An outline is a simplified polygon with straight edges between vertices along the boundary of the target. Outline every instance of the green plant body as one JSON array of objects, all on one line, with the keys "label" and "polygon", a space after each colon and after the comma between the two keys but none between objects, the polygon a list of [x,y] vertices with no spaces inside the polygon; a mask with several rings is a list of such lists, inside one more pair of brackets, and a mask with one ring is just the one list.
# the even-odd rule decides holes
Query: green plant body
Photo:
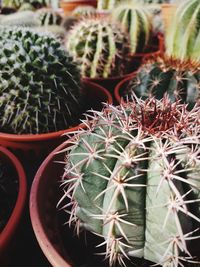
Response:
[{"label": "green plant body", "polygon": [[60,25],[62,23],[62,19],[61,15],[51,9],[43,8],[36,11],[36,20],[37,20],[39,25],[41,26],[56,25]]},{"label": "green plant body", "polygon": [[71,53],[75,60],[80,63],[81,73],[82,77],[89,77],[93,78],[98,77],[103,77],[105,78],[118,75],[122,75],[126,70],[126,66],[128,59],[128,53],[130,53],[129,46],[129,41],[126,34],[117,24],[109,22],[107,19],[103,20],[100,18],[90,18],[79,21],[81,22],[75,24],[73,28],[68,33],[66,44],[67,50]]},{"label": "green plant body", "polygon": [[194,240],[199,238],[200,208],[200,182],[199,178],[200,166],[200,142],[199,111],[197,107],[188,112],[185,105],[177,102],[173,103],[165,96],[161,101],[154,98],[144,100],[138,99],[118,106],[106,105],[102,112],[95,112],[88,114],[88,119],[93,119],[93,123],[86,120],[87,129],[82,130],[71,139],[72,145],[62,151],[66,151],[64,172],[62,182],[64,190],[63,196],[58,204],[59,207],[64,199],[69,201],[68,208],[71,204],[69,224],[75,224],[78,234],[83,228],[103,238],[102,243],[97,246],[105,247],[105,258],[109,260],[110,265],[120,264],[126,267],[125,260],[129,257],[134,267],[134,257],[146,259],[158,265],[174,267],[183,266],[189,262],[195,261],[189,251],[190,245]]},{"label": "green plant body", "polygon": [[97,9],[100,10],[111,10],[117,6],[121,1],[122,0],[98,0],[97,5]]},{"label": "green plant body", "polygon": [[0,66],[1,70],[0,79],[0,132],[20,134],[24,133],[33,134],[50,132],[68,128],[78,123],[81,110],[81,104],[80,75],[77,65],[73,62],[72,58],[56,39],[51,34],[42,34],[28,28],[0,27],[0,48],[2,52],[0,56]]},{"label": "green plant body", "polygon": [[133,93],[142,98],[145,99],[152,96],[156,97],[157,99],[161,99],[166,94],[168,94],[171,101],[181,100],[183,102],[188,104],[190,108],[195,105],[199,101],[200,97],[200,73],[199,68],[200,66],[198,62],[183,62],[178,60],[168,59],[164,57],[148,61],[141,66],[134,77],[130,81],[126,89],[122,93],[125,99],[129,95],[129,99]]},{"label": "green plant body", "polygon": [[128,32],[130,41],[130,45],[131,53],[133,54],[137,52],[141,52],[146,48],[149,43],[151,35],[152,28],[151,19],[150,13],[140,4],[130,2],[130,3],[126,2],[128,3],[122,3],[117,7],[113,10],[111,15],[114,21],[117,21],[121,25],[124,30]]},{"label": "green plant body", "polygon": [[96,14],[96,9],[92,6],[87,5],[83,6],[85,5],[80,6],[82,5],[78,6],[73,10],[72,15],[79,17],[86,17],[95,16]]}]

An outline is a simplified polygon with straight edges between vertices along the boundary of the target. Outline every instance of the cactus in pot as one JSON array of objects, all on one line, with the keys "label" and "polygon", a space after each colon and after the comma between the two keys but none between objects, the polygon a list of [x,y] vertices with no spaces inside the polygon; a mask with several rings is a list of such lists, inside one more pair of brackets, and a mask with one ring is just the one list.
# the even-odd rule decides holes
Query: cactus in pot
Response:
[{"label": "cactus in pot", "polygon": [[82,111],[81,101],[82,95],[80,88],[80,73],[77,66],[68,53],[52,35],[43,34],[28,28],[0,27],[0,47],[2,52],[0,56],[0,66],[1,70],[0,79],[0,132],[20,134],[34,134],[51,132],[71,127],[79,122],[79,118]]},{"label": "cactus in pot", "polygon": [[134,2],[128,2],[126,3],[122,3],[119,5],[114,9],[113,10],[111,14],[113,20],[119,22],[124,30],[128,32],[130,40],[130,45],[131,53],[134,54],[137,52],[142,52],[146,47],[149,43],[150,40],[152,27],[151,22],[151,17],[149,12],[139,4],[138,4]]},{"label": "cactus in pot", "polygon": [[54,25],[60,25],[62,22],[62,17],[56,12],[51,9],[43,8],[36,11],[36,20],[37,20],[39,25],[41,26]]},{"label": "cactus in pot", "polygon": [[86,121],[87,129],[81,131],[72,138],[72,145],[66,149],[64,174],[62,180],[62,186],[64,190],[63,196],[57,206],[61,205],[62,201],[68,199],[71,209],[68,224],[75,224],[78,234],[82,228],[104,238],[99,246],[105,247],[105,258],[109,260],[110,265],[120,264],[126,266],[125,260],[130,259],[134,267],[134,257],[149,260],[157,265],[174,267],[183,266],[188,263],[195,263],[195,259],[191,253],[192,242],[199,238],[200,214],[200,127],[199,106],[188,111],[185,105],[178,102],[173,103],[165,96],[161,101],[153,98],[145,100],[137,99],[132,102],[125,103],[117,107],[108,105],[100,112],[94,112],[87,117],[94,119],[92,124]]},{"label": "cactus in pot", "polygon": [[127,37],[125,32],[116,24],[100,18],[87,18],[75,24],[72,29],[68,33],[68,37],[66,37],[66,46],[67,50],[71,53],[74,59],[80,63],[81,73],[82,77],[90,77],[92,78],[101,77],[105,78],[113,76],[119,76],[125,73],[128,60],[129,46],[129,41]]},{"label": "cactus in pot", "polygon": [[163,57],[159,57],[154,59],[149,60],[145,63],[138,69],[137,73],[130,81],[126,89],[122,93],[124,99],[128,96],[129,99],[133,93],[140,97],[144,99],[153,96],[159,99],[163,98],[164,94],[168,94],[171,100],[171,101],[180,100],[183,102],[188,103],[190,108],[196,104],[200,99],[200,63],[198,62],[187,61],[183,62],[180,60],[176,60],[171,58]]}]

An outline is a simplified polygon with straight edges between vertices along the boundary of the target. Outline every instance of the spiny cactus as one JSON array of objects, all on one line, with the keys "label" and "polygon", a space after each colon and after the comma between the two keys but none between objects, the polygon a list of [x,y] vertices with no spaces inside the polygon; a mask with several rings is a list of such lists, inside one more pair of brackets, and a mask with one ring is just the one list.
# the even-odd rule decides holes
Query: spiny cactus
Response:
[{"label": "spiny cactus", "polygon": [[72,15],[80,17],[88,17],[96,15],[96,13],[97,13],[95,8],[93,6],[87,5],[82,5],[78,6],[73,10]]},{"label": "spiny cactus", "polygon": [[51,2],[51,0],[3,0],[2,2],[2,6],[5,7],[12,7],[17,9],[21,7],[22,5],[26,3],[30,4],[34,6],[38,6],[39,5],[41,7],[45,6],[49,6]]},{"label": "spiny cactus", "polygon": [[134,53],[143,51],[148,44],[150,39],[152,27],[151,22],[150,13],[144,8],[140,4],[129,2],[131,3],[125,3],[119,4],[117,8],[113,9],[112,14],[111,14],[114,21],[115,21],[119,22],[124,30],[128,32],[130,39],[130,43],[131,53],[134,54]]},{"label": "spiny cactus", "polygon": [[44,8],[42,9],[38,9],[40,10],[36,11],[36,20],[37,20],[39,25],[41,26],[54,25],[60,25],[62,22],[62,17],[56,12],[51,9]]},{"label": "spiny cactus", "polygon": [[110,10],[116,7],[121,1],[122,0],[98,0],[97,4],[97,8],[98,10],[102,10],[107,9],[105,10]]},{"label": "spiny cactus", "polygon": [[71,53],[75,60],[80,63],[81,73],[83,77],[104,77],[104,78],[123,74],[125,71],[125,67],[128,59],[129,47],[129,40],[128,40],[125,32],[117,25],[106,20],[102,20],[101,18],[89,18],[80,21],[80,22],[75,24],[71,31],[69,31],[68,36],[66,43],[67,50]]},{"label": "spiny cactus", "polygon": [[200,66],[199,62],[182,62],[182,61],[165,58],[159,58],[148,61],[141,66],[137,72],[137,74],[132,78],[127,87],[122,94],[126,99],[126,95],[131,96],[133,92],[139,97],[141,97],[144,99],[149,97],[154,96],[159,99],[163,98],[164,94],[168,94],[171,100],[171,101],[180,100],[183,102],[188,103],[190,107],[195,105],[195,103],[200,101]]},{"label": "spiny cactus", "polygon": [[109,260],[110,265],[120,264],[126,266],[125,261],[130,258],[134,267],[134,257],[143,258],[165,267],[183,267],[195,260],[190,252],[192,242],[199,238],[200,216],[200,119],[199,106],[189,112],[184,104],[172,103],[166,96],[163,100],[149,99],[145,101],[137,99],[117,107],[109,105],[105,106],[102,112],[94,112],[88,115],[88,119],[94,119],[85,121],[87,128],[77,133],[71,141],[72,145],[66,148],[65,165],[62,183],[64,194],[58,205],[59,207],[64,199],[69,201],[68,206],[70,214],[69,224],[75,224],[77,232],[84,229],[104,238],[99,246],[105,246],[105,258]]},{"label": "spiny cactus", "polygon": [[53,34],[64,46],[65,40],[66,32],[64,28],[62,26],[56,25],[46,25],[48,26],[44,26],[36,27],[36,30],[43,33],[49,33]]},{"label": "spiny cactus", "polygon": [[187,1],[183,1],[183,3],[179,5],[172,21],[171,26],[167,32],[166,37],[166,55],[183,60],[187,59],[196,60],[200,60],[200,52],[199,54],[200,46],[200,37],[199,39],[200,33],[199,21],[200,11],[200,4],[199,0],[189,0]]},{"label": "spiny cactus", "polygon": [[39,25],[37,21],[35,16],[35,12],[26,10],[28,11],[24,11],[18,12],[4,16],[0,21],[0,25],[9,26],[17,26],[30,27],[34,27]]},{"label": "spiny cactus", "polygon": [[22,133],[45,133],[67,128],[77,123],[80,115],[81,109],[80,73],[76,65],[68,53],[52,35],[42,34],[32,30],[24,28],[2,27],[0,30],[0,48],[2,52],[0,56],[0,130],[1,132],[21,134]]}]

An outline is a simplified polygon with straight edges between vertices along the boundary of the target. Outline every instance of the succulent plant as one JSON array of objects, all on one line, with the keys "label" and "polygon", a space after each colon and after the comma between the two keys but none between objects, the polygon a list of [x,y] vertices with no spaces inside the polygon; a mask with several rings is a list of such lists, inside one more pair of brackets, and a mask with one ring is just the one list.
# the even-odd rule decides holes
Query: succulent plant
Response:
[{"label": "succulent plant", "polygon": [[45,6],[49,6],[51,2],[50,0],[3,0],[2,2],[2,6],[5,7],[12,7],[17,9],[21,7],[23,4],[27,3],[37,7],[37,6],[41,7]]},{"label": "succulent plant", "polygon": [[124,266],[127,259],[131,259],[132,265],[136,266],[132,257],[143,258],[165,267],[183,267],[189,262],[193,262],[193,256],[191,252],[191,244],[194,240],[199,238],[200,214],[200,119],[199,106],[188,112],[185,105],[177,102],[173,103],[165,96],[161,101],[153,98],[144,101],[140,99],[117,106],[106,105],[101,112],[94,112],[88,115],[88,119],[93,119],[84,121],[88,129],[83,129],[70,140],[71,145],[66,148],[64,173],[62,180],[62,187],[65,193],[58,204],[59,208],[64,199],[67,200],[66,208],[70,214],[68,224],[75,224],[78,233],[83,229],[90,231],[98,236],[103,237],[102,243],[98,245],[105,248],[105,258],[113,265],[118,262]]},{"label": "succulent plant", "polygon": [[183,60],[187,59],[196,60],[198,61],[200,58],[200,52],[199,54],[200,46],[200,37],[199,39],[200,33],[199,21],[200,11],[200,4],[199,0],[189,0],[187,1],[183,1],[183,3],[179,5],[172,21],[171,26],[167,32],[166,37],[166,55]]},{"label": "succulent plant", "polygon": [[5,16],[1,18],[0,23],[0,25],[7,26],[17,26],[30,27],[34,27],[39,25],[37,21],[35,16],[35,12],[28,10],[30,11],[26,10],[28,11],[15,12],[17,13],[10,14]]},{"label": "succulent plant", "polygon": [[130,3],[126,2],[128,3],[122,3],[115,8],[112,12],[112,16],[113,20],[119,22],[124,30],[128,32],[130,39],[130,45],[131,53],[134,54],[134,53],[143,51],[149,43],[152,28],[150,14],[148,11],[139,4],[130,2]]},{"label": "succulent plant", "polygon": [[19,12],[24,11],[30,10],[31,11],[35,11],[35,9],[32,4],[28,3],[23,3],[25,4],[22,4],[18,10]]},{"label": "succulent plant", "polygon": [[116,7],[121,1],[122,0],[97,0],[97,8],[98,10],[102,10],[107,9],[105,10],[110,10]]},{"label": "succulent plant", "polygon": [[72,15],[80,17],[88,17],[96,15],[96,10],[93,6],[87,5],[82,5],[78,6],[73,10]]},{"label": "succulent plant", "polygon": [[196,104],[196,102],[200,102],[200,66],[199,62],[184,62],[177,60],[170,59],[165,57],[161,58],[150,60],[145,63],[138,69],[137,73],[130,81],[127,87],[123,93],[124,99],[128,95],[129,99],[133,93],[140,97],[144,99],[153,96],[160,100],[167,93],[172,101],[179,100],[183,102],[188,103],[190,108]]},{"label": "succulent plant", "polygon": [[67,49],[71,53],[75,60],[80,63],[81,73],[83,77],[89,77],[93,78],[98,77],[102,77],[106,78],[112,76],[120,75],[125,72],[126,64],[128,59],[129,47],[129,40],[128,40],[125,32],[116,24],[100,18],[88,18],[81,21],[75,24],[73,28],[68,33],[69,38],[67,37],[66,45]]},{"label": "succulent plant", "polygon": [[0,30],[0,48],[2,52],[0,56],[0,67],[1,71],[0,76],[0,132],[21,134],[22,133],[45,133],[67,128],[78,123],[81,110],[80,72],[69,54],[53,36],[49,34],[42,34],[27,28],[2,27]]},{"label": "succulent plant", "polygon": [[45,25],[47,26],[42,26],[34,28],[36,29],[36,30],[43,33],[48,33],[46,34],[50,33],[53,34],[56,38],[57,39],[64,45],[65,41],[66,32],[64,28],[62,26],[56,25]]},{"label": "succulent plant", "polygon": [[62,19],[61,15],[51,9],[43,8],[36,11],[36,20],[37,20],[39,25],[41,26],[54,25],[60,25],[62,23]]}]

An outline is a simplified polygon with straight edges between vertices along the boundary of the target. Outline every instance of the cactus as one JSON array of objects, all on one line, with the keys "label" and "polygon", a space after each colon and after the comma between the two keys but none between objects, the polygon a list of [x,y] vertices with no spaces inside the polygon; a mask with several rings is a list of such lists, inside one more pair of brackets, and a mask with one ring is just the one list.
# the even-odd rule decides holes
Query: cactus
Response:
[{"label": "cactus", "polygon": [[123,3],[119,5],[114,10],[113,8],[112,16],[113,20],[119,22],[125,31],[127,30],[130,38],[130,43],[131,53],[133,54],[137,52],[142,52],[146,47],[149,43],[151,32],[152,25],[151,24],[150,13],[144,8],[139,4],[135,4],[131,2],[129,3]]},{"label": "cactus", "polygon": [[172,21],[171,26],[167,32],[166,37],[166,54],[171,57],[183,60],[189,59],[194,60],[200,60],[200,55],[199,51],[200,47],[200,40],[199,36],[200,36],[199,24],[200,8],[200,4],[199,0],[189,0],[187,1],[183,1],[183,3],[179,5]]},{"label": "cactus", "polygon": [[37,7],[38,6],[42,7],[45,6],[49,6],[51,2],[50,0],[3,0],[2,2],[2,6],[5,7],[10,7],[18,9],[24,4],[27,3]]},{"label": "cactus", "polygon": [[43,8],[36,11],[36,20],[37,20],[39,25],[41,26],[54,25],[60,25],[62,22],[62,17],[56,12],[51,9]]},{"label": "cactus", "polygon": [[138,97],[142,97],[144,99],[149,97],[154,96],[158,99],[161,99],[167,93],[172,101],[179,100],[183,102],[188,103],[190,107],[194,106],[196,102],[200,101],[200,64],[193,62],[184,62],[177,60],[170,59],[163,57],[162,59],[161,57],[156,59],[150,60],[143,64],[139,69],[134,77],[130,80],[129,84],[123,93],[125,99],[127,95],[131,98],[132,93],[136,94]]},{"label": "cactus", "polygon": [[18,26],[29,27],[33,27],[38,26],[38,23],[35,16],[35,12],[26,10],[28,11],[24,11],[18,12],[4,16],[0,21],[0,25],[9,26]]},{"label": "cactus", "polygon": [[116,7],[121,1],[122,0],[97,0],[97,8],[98,10],[102,10],[107,9],[105,10],[110,10]]},{"label": "cactus", "polygon": [[[78,233],[83,229],[90,231],[98,236],[103,237],[102,243],[97,246],[105,247],[105,258],[113,265],[118,262],[124,267],[126,259],[131,259],[132,266],[138,266],[131,257],[142,258],[165,267],[174,267],[183,266],[194,261],[190,251],[191,243],[199,237],[200,215],[200,181],[199,177],[200,169],[200,123],[199,106],[188,112],[185,105],[177,102],[172,103],[166,96],[161,101],[153,98],[144,101],[139,99],[117,106],[106,105],[102,112],[94,112],[89,115],[85,122],[87,129],[82,130],[69,141],[73,144],[66,148],[65,163],[64,171],[61,183],[65,193],[57,205],[61,207],[63,199],[70,215],[68,224],[75,224]],[[89,118],[93,119],[92,124]]]},{"label": "cactus", "polygon": [[22,4],[18,10],[18,12],[30,10],[28,11],[35,11],[35,9],[32,4],[28,3],[23,3],[25,4]]},{"label": "cactus", "polygon": [[45,33],[49,33],[53,34],[56,38],[57,39],[64,45],[65,41],[66,32],[64,28],[62,26],[56,25],[46,25],[48,26],[44,26],[36,27],[35,29],[40,32]]},{"label": "cactus", "polygon": [[119,26],[106,20],[102,20],[101,18],[89,18],[80,21],[80,22],[75,24],[73,28],[68,33],[69,38],[67,38],[66,45],[68,51],[72,53],[72,55],[76,61],[80,62],[81,73],[83,77],[89,77],[93,78],[98,77],[102,77],[106,78],[112,76],[120,75],[124,73],[126,65],[128,59],[129,47],[127,38],[126,33],[122,31]]},{"label": "cactus", "polygon": [[72,58],[56,39],[52,35],[42,34],[27,28],[2,27],[0,30],[0,48],[2,52],[0,56],[0,67],[1,71],[0,76],[0,132],[20,134],[25,133],[45,133],[67,128],[78,123],[81,112],[81,104],[82,94],[80,88],[80,73]]},{"label": "cactus", "polygon": [[79,5],[81,6],[77,6],[73,11],[72,14],[73,16],[82,17],[90,17],[96,15],[96,10],[93,6],[87,5]]}]

